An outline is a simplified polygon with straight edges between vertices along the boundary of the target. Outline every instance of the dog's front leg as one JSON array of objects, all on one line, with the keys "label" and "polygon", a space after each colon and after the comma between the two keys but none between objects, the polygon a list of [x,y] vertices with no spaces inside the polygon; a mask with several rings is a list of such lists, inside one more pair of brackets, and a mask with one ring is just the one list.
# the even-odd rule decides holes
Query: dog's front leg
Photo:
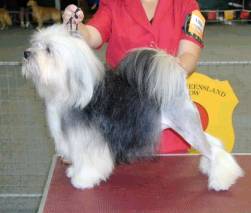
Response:
[{"label": "dog's front leg", "polygon": [[114,160],[112,154],[108,145],[104,138],[98,130],[94,127],[87,127],[83,126],[75,126],[74,128],[70,128],[68,132],[68,136],[70,143],[70,153],[72,160],[72,165],[67,169],[66,173],[69,178],[71,178],[71,182],[74,187],[81,189],[91,188],[95,186],[100,184],[101,181],[105,181],[109,177],[113,170],[114,166]]},{"label": "dog's front leg", "polygon": [[51,134],[54,140],[55,146],[55,150],[57,154],[61,157],[62,157],[63,161],[70,163],[71,161],[69,153],[69,143],[67,143],[67,141],[62,131],[61,124],[60,111],[59,107],[53,104],[48,104],[46,109],[47,113],[47,120]]},{"label": "dog's front leg", "polygon": [[162,112],[162,120],[164,124],[164,127],[169,127],[173,129],[183,137],[189,144],[202,153],[202,156],[200,164],[200,170],[205,174],[209,175],[209,182],[208,187],[217,191],[222,190],[228,190],[230,186],[236,182],[237,178],[243,176],[243,172],[242,170],[232,156],[224,150],[222,143],[217,139],[209,135],[204,133],[201,124],[199,116],[197,109],[194,105],[188,98],[184,100],[179,102],[175,102],[175,107],[170,107],[170,109]]}]

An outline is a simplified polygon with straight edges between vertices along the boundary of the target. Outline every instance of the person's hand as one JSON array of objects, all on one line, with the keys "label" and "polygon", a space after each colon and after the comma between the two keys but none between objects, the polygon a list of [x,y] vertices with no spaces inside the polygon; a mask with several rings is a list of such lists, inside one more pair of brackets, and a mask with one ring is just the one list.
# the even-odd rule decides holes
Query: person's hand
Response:
[{"label": "person's hand", "polygon": [[75,5],[71,4],[72,5],[68,5],[65,9],[62,17],[63,18],[63,22],[65,25],[69,24],[70,19],[72,18],[72,25],[76,25],[75,26],[82,22],[84,18],[84,14],[82,10]]}]

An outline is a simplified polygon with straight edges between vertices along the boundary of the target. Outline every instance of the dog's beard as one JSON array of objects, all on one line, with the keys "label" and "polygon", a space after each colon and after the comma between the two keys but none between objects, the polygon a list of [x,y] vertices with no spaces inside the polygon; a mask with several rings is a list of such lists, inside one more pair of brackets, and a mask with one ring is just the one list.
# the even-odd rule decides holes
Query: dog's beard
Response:
[{"label": "dog's beard", "polygon": [[49,93],[48,91],[48,87],[41,82],[41,74],[40,76],[41,71],[39,65],[36,60],[32,59],[28,59],[27,61],[26,58],[23,62],[22,70],[22,74],[28,79],[32,80],[40,97],[47,99],[47,97]]},{"label": "dog's beard", "polygon": [[30,56],[33,58],[25,59],[23,59],[22,66],[22,73],[25,78],[30,79],[36,84],[38,83],[35,83],[39,81],[39,67],[37,62],[33,57],[34,56]]},{"label": "dog's beard", "polygon": [[34,55],[30,56],[29,59],[24,59],[23,63],[22,72],[24,76],[28,79],[32,80],[40,96],[41,97],[48,101],[50,100],[65,101],[67,96],[69,92],[66,86],[67,85],[66,81],[64,68],[62,64],[63,63],[59,64],[57,59],[52,56],[48,56],[44,54],[38,54],[34,53]]}]

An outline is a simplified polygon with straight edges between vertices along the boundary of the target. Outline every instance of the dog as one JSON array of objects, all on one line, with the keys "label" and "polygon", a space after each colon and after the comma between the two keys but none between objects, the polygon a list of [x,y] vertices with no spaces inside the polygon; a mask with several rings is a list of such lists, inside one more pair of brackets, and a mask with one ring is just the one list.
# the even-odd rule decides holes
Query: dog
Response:
[{"label": "dog", "polygon": [[12,26],[12,20],[10,16],[8,11],[6,9],[2,8],[0,8],[0,22],[1,30],[4,30],[6,27],[11,26]]},{"label": "dog", "polygon": [[31,40],[31,47],[25,50],[22,68],[22,74],[28,79],[32,80],[38,93],[45,102],[48,125],[55,142],[56,153],[71,163],[65,173],[71,180],[72,185],[79,189],[91,188],[108,179],[116,165],[123,162],[130,163],[136,160],[153,154],[159,141],[160,133],[164,128],[172,128],[182,136],[195,148],[201,152],[202,156],[199,167],[202,173],[208,175],[209,179],[208,188],[218,191],[227,190],[236,182],[237,178],[245,174],[232,156],[224,150],[222,143],[216,138],[203,132],[198,112],[190,98],[186,83],[186,74],[182,67],[177,63],[177,59],[161,50],[146,48],[136,49],[128,53],[118,66],[114,70],[106,69],[87,44],[79,34],[68,32],[63,25],[54,25],[35,33]]},{"label": "dog", "polygon": [[59,10],[55,8],[49,7],[45,7],[39,6],[35,0],[30,0],[27,2],[27,6],[32,8],[32,15],[35,21],[37,21],[38,25],[37,28],[39,29],[43,26],[44,22],[51,20],[56,23],[60,23],[61,21],[61,14],[60,10]]}]

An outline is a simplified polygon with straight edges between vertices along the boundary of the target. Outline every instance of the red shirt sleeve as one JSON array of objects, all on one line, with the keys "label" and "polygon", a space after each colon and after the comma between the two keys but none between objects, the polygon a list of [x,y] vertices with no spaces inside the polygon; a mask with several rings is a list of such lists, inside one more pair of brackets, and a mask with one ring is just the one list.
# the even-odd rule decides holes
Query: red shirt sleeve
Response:
[{"label": "red shirt sleeve", "polygon": [[111,26],[112,20],[111,15],[111,10],[109,0],[101,0],[99,6],[99,8],[95,14],[87,23],[87,25],[90,25],[94,27],[100,32],[102,39],[102,41],[103,43],[108,41],[111,33]]},{"label": "red shirt sleeve", "polygon": [[[183,26],[184,26],[186,19],[186,17],[190,14],[195,10],[200,10],[199,6],[196,0],[184,0],[182,4],[182,14]],[[182,32],[180,40],[184,40],[183,39],[191,41],[196,44],[202,48],[204,47],[204,45],[193,37],[194,36],[189,35],[182,30]]]}]

